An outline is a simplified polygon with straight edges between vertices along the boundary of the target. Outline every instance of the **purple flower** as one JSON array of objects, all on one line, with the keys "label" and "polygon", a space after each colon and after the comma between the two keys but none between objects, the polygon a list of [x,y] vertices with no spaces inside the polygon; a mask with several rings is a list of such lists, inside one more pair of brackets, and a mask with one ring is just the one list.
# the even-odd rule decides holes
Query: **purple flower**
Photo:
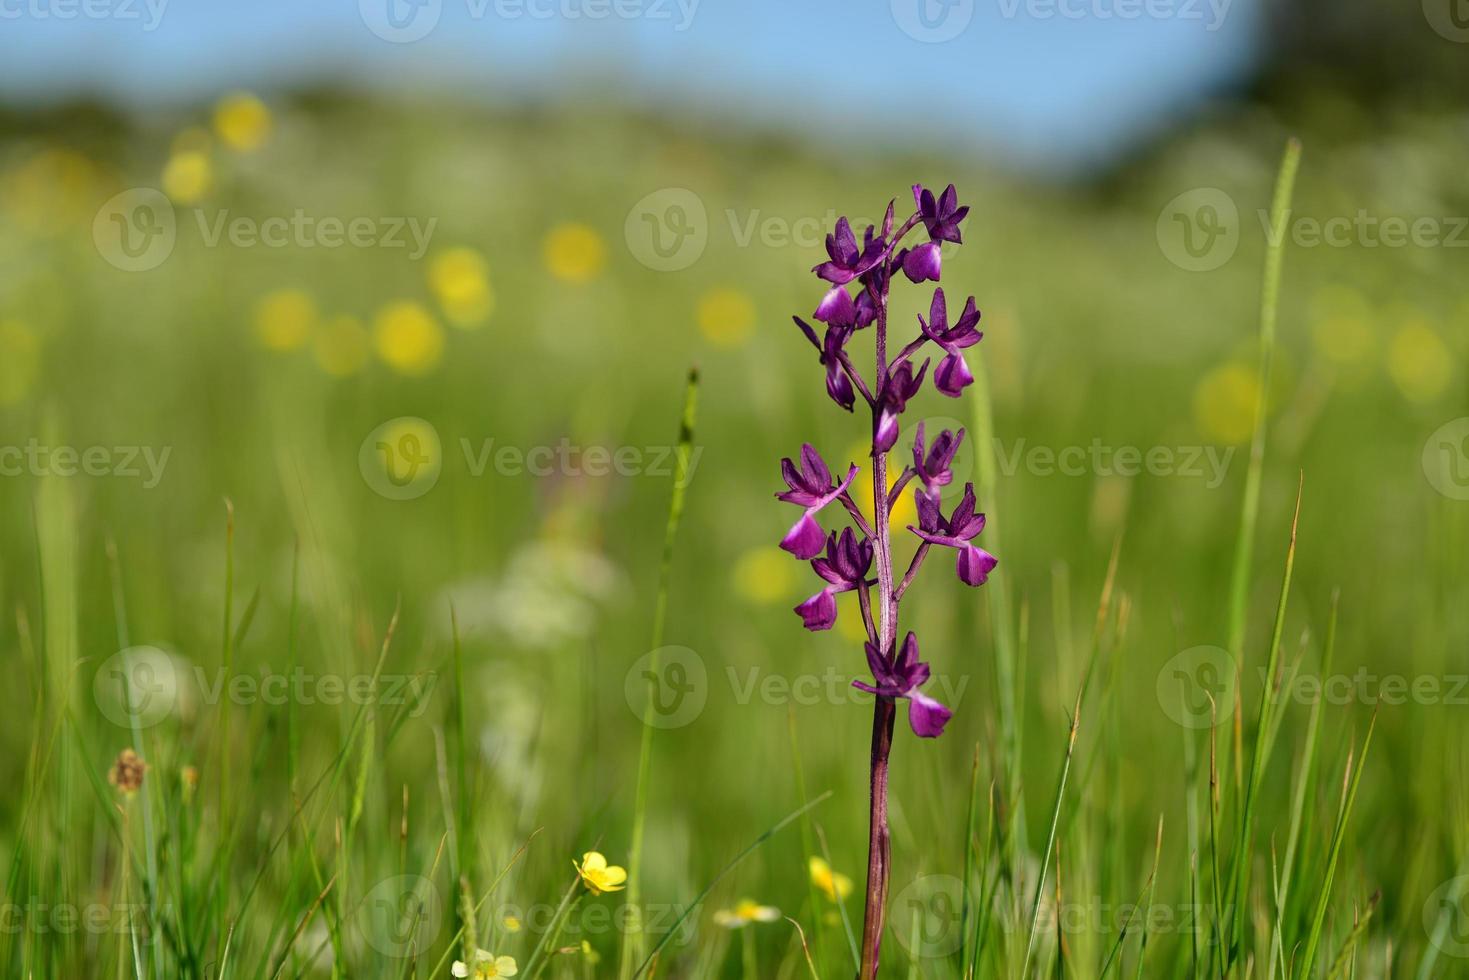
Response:
[{"label": "purple flower", "polygon": [[939,281],[941,273],[941,247],[935,242],[928,242],[911,249],[902,249],[894,259],[899,263],[908,279],[915,284],[926,280]]},{"label": "purple flower", "polygon": [[878,403],[874,418],[873,450],[875,455],[889,451],[896,442],[899,432],[898,417],[906,407],[907,403],[920,389],[929,361],[925,361],[915,374],[910,361],[905,359],[887,374],[877,396]]},{"label": "purple flower", "polygon": [[826,556],[812,559],[811,566],[829,585],[794,608],[802,618],[806,629],[814,631],[829,629],[836,620],[835,594],[856,589],[866,583],[866,575],[873,558],[873,547],[869,538],[859,538],[848,527],[838,535],[835,531],[829,535],[826,545]]},{"label": "purple flower", "polygon": [[968,206],[958,207],[956,190],[952,182],[937,200],[932,192],[917,184],[912,188],[919,215],[933,241],[945,241],[963,244],[958,226],[965,218],[970,210]]},{"label": "purple flower", "polygon": [[813,314],[813,318],[832,326],[851,327],[856,323],[858,316],[858,309],[845,287],[839,285],[831,288],[823,297]]},{"label": "purple flower", "polygon": [[837,286],[843,285],[858,277],[882,261],[888,250],[884,237],[876,235],[876,229],[871,226],[865,232],[863,246],[859,248],[847,218],[843,217],[838,220],[835,232],[826,236],[826,245],[829,261],[814,267],[813,271],[821,278]]},{"label": "purple flower", "polygon": [[975,512],[976,503],[972,482],[965,486],[964,495],[947,520],[942,516],[937,498],[920,492],[914,494],[921,526],[910,529],[927,543],[956,549],[957,555],[957,573],[962,582],[971,586],[983,585],[990,571],[997,565],[997,558],[969,542],[981,532],[985,525],[985,514]]},{"label": "purple flower", "polygon": [[916,690],[930,678],[930,665],[918,660],[918,645],[915,635],[910,631],[906,636],[895,661],[890,663],[872,643],[865,644],[865,651],[876,685],[854,680],[853,687],[884,697],[909,700],[909,718],[912,729],[920,737],[932,738],[941,735],[945,726],[952,716],[950,709]]},{"label": "purple flower", "polygon": [[776,494],[779,500],[800,506],[804,509],[803,514],[782,539],[779,547],[802,559],[814,558],[820,553],[825,539],[824,533],[814,517],[824,507],[843,493],[858,471],[855,465],[851,466],[845,479],[839,484],[834,484],[829,469],[815,449],[809,444],[803,444],[799,470],[789,457],[781,460],[782,475],[790,490]]},{"label": "purple flower", "polygon": [[981,317],[971,296],[959,318],[951,328],[948,323],[945,297],[942,288],[937,288],[931,301],[930,318],[926,323],[920,314],[918,320],[923,333],[945,350],[946,354],[935,371],[935,387],[949,397],[960,397],[963,388],[972,383],[973,378],[961,351],[978,343],[983,335],[976,327]]},{"label": "purple flower", "polygon": [[926,449],[923,423],[918,423],[913,448],[913,469],[925,492],[930,496],[936,497],[940,488],[948,485],[952,480],[951,465],[966,432],[961,428],[956,434],[949,430],[942,430],[935,439],[931,447]]},{"label": "purple flower", "polygon": [[793,316],[793,321],[817,350],[820,362],[826,369],[826,386],[829,395],[837,404],[851,412],[855,402],[855,393],[842,363],[843,350],[851,334],[850,328],[833,325],[828,327],[823,340],[818,338],[814,329],[800,318]]}]

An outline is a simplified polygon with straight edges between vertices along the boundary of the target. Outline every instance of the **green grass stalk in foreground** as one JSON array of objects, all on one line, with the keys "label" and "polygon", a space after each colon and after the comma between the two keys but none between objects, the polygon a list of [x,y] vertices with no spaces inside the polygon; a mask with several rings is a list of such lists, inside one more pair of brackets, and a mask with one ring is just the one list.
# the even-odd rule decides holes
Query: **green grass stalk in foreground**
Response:
[{"label": "green grass stalk in foreground", "polygon": [[657,701],[653,687],[659,682],[659,651],[663,643],[672,572],[672,556],[678,528],[682,516],[689,474],[697,409],[699,373],[695,366],[688,373],[677,444],[675,469],[661,560],[652,631],[649,689],[642,727],[635,801],[627,871],[626,904],[628,916],[620,957],[619,977],[627,978],[629,965],[642,954],[643,945],[640,909],[643,843],[654,728],[651,715]]},{"label": "green grass stalk in foreground", "polygon": [[1278,175],[1271,207],[1270,230],[1264,268],[1259,321],[1260,358],[1253,433],[1242,506],[1241,523],[1231,575],[1228,629],[1228,651],[1237,658],[1242,656],[1247,611],[1249,578],[1258,516],[1266,438],[1270,386],[1272,382],[1280,285],[1286,227],[1290,217],[1291,201],[1302,148],[1299,140],[1292,138],[1287,144]]}]

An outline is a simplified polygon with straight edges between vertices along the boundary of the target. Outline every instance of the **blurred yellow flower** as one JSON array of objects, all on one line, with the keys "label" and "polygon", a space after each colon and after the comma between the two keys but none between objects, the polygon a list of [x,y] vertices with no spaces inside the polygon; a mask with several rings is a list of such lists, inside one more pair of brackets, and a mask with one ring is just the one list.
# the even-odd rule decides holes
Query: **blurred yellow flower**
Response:
[{"label": "blurred yellow flower", "polygon": [[[873,476],[870,453],[871,443],[854,443],[848,450],[846,461],[855,461],[861,468],[852,483],[849,490],[860,511],[870,524],[874,520],[873,499]],[[906,526],[917,523],[916,507],[911,489],[906,489],[889,511],[889,527],[892,532],[906,534]],[[903,469],[904,461],[912,455],[896,447],[889,459],[887,478],[887,486],[890,491]],[[900,438],[900,446],[906,440],[911,446],[911,432],[905,432]],[[832,466],[834,473],[846,474],[846,465]]]},{"label": "blurred yellow flower", "polygon": [[1439,397],[1448,386],[1453,371],[1450,351],[1425,317],[1419,316],[1409,319],[1396,330],[1389,344],[1387,362],[1389,374],[1404,396],[1410,400],[1422,403],[1430,402]]},{"label": "blurred yellow flower", "polygon": [[852,882],[850,878],[838,872],[834,872],[825,860],[816,855],[809,858],[809,870],[811,882],[831,901],[837,902],[846,898],[852,892]]},{"label": "blurred yellow flower", "polygon": [[755,325],[755,308],[752,300],[744,292],[731,288],[717,288],[706,293],[699,302],[697,313],[698,326],[704,337],[714,346],[724,348],[737,348],[748,341]]},{"label": "blurred yellow flower", "polygon": [[362,369],[368,359],[370,343],[368,333],[358,318],[348,315],[336,315],[325,320],[315,334],[313,349],[316,361],[322,369],[332,376],[341,377],[351,375]]},{"label": "blurred yellow flower", "polygon": [[162,176],[163,189],[167,196],[177,203],[184,205],[195,204],[207,195],[213,184],[213,169],[208,154],[198,150],[184,150],[173,154],[165,166]]},{"label": "blurred yellow flower", "polygon": [[216,106],[213,119],[215,132],[224,144],[237,152],[248,153],[259,149],[269,138],[273,126],[270,110],[259,98],[247,92],[236,92],[223,97]]},{"label": "blurred yellow flower", "polygon": [[374,337],[377,354],[382,361],[398,372],[414,376],[427,374],[438,364],[443,351],[444,339],[441,327],[421,305],[412,301],[397,301],[386,306],[377,314],[374,324]]},{"label": "blurred yellow flower", "polygon": [[595,965],[600,962],[600,955],[591,945],[588,940],[582,939],[580,946],[581,951],[587,963],[591,965]]},{"label": "blurred yellow flower", "polygon": [[549,271],[557,278],[565,281],[578,283],[590,280],[601,272],[606,262],[606,247],[600,235],[592,228],[584,224],[574,223],[564,223],[553,228],[546,237],[543,248],[544,260]]},{"label": "blurred yellow flower", "polygon": [[[836,631],[845,640],[853,644],[866,642],[868,638],[865,621],[862,615],[859,594],[855,590],[839,594],[836,598],[838,610]],[[824,584],[820,580],[813,578],[810,591],[814,593],[819,585]]]},{"label": "blurred yellow flower", "polygon": [[795,584],[795,569],[800,566],[790,555],[773,545],[751,548],[738,557],[732,569],[732,578],[736,592],[744,598],[758,604],[767,604],[789,601]]},{"label": "blurred yellow flower", "polygon": [[1253,433],[1259,391],[1258,372],[1254,366],[1237,361],[1225,364],[1212,370],[1201,379],[1194,393],[1193,408],[1196,423],[1206,437],[1222,444],[1238,444],[1248,441]]},{"label": "blurred yellow flower", "polygon": [[466,247],[457,247],[439,253],[431,259],[428,269],[428,281],[442,311],[451,324],[465,328],[475,327],[487,319],[494,307],[494,294],[489,282],[487,265],[483,256],[476,250]]},{"label": "blurred yellow flower", "polygon": [[769,923],[779,920],[781,914],[778,908],[758,904],[753,899],[741,899],[732,909],[720,909],[713,914],[713,921],[719,926],[730,929],[738,929],[755,922]]},{"label": "blurred yellow flower", "polygon": [[0,320],[0,405],[10,405],[18,403],[29,394],[39,371],[40,361],[40,339],[33,330],[21,322],[12,320]]},{"label": "blurred yellow flower", "polygon": [[101,178],[96,165],[82,155],[67,150],[48,149],[39,152],[0,178],[0,208],[13,217],[22,230],[31,234],[53,236],[91,221],[96,212],[97,186]]},{"label": "blurred yellow flower", "polygon": [[318,322],[318,312],[314,299],[302,289],[287,288],[274,291],[261,298],[256,304],[254,324],[256,335],[260,343],[269,350],[284,352],[300,348],[308,341]]},{"label": "blurred yellow flower", "polygon": [[492,978],[511,977],[517,975],[518,967],[516,960],[509,956],[497,956],[482,949],[477,949],[473,957],[474,961],[472,966],[457,960],[452,964],[451,971],[453,977],[474,980],[492,980]]},{"label": "blurred yellow flower", "polygon": [[625,869],[619,866],[609,866],[601,853],[594,851],[584,853],[582,863],[573,862],[578,874],[583,882],[593,895],[620,890],[625,887],[627,875]]},{"label": "blurred yellow flower", "polygon": [[1372,310],[1361,292],[1350,286],[1332,284],[1320,288],[1311,301],[1312,338],[1317,351],[1328,360],[1339,365],[1349,365],[1363,362],[1373,354],[1376,344],[1372,323]]},{"label": "blurred yellow flower", "polygon": [[513,915],[505,915],[502,920],[502,924],[506,931],[511,933],[515,933],[520,931],[522,927],[521,919]]}]

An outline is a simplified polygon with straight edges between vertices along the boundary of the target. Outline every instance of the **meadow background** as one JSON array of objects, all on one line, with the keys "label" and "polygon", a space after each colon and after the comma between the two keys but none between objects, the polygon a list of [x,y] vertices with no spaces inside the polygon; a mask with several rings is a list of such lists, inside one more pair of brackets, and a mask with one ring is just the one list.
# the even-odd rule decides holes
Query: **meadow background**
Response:
[{"label": "meadow background", "polygon": [[[1469,704],[1469,405],[1462,65],[1467,51],[1418,12],[1362,4],[1335,12],[1340,31],[1292,29],[1313,15],[1273,12],[1250,77],[1106,151],[1039,167],[932,130],[883,137],[739,114],[737,101],[663,105],[600,84],[486,103],[468,89],[390,91],[332,81],[172,87],[169,100],[108,99],[106,86],[39,99],[33,72],[0,112],[0,630],[12,706],[0,715],[0,833],[6,881],[0,960],[13,977],[441,977],[462,953],[467,895],[476,943],[546,976],[626,976],[665,933],[660,977],[850,977],[847,919],[860,929],[870,708],[846,685],[865,670],[854,605],[827,634],[805,634],[791,610],[816,579],[774,546],[788,525],[776,463],[810,440],[833,462],[861,459],[866,422],[835,410],[790,315],[811,312],[821,234],[842,214],[873,220],[913,183],[954,184],[972,211],[943,283],[984,310],[979,392],[955,403],[928,390],[908,416],[969,430],[959,472],[978,482],[1000,571],[978,592],[929,566],[908,614],[956,718],[936,742],[898,732],[892,790],[895,873],[884,976],[1057,976],[1469,976],[1466,708]],[[1283,266],[1241,635],[1231,593],[1259,397],[1265,222],[1288,138],[1304,145]],[[639,896],[579,890],[571,862],[593,848],[627,866],[636,823],[644,825]],[[334,244],[319,224],[267,245],[248,232],[296,215],[362,224],[363,241]],[[686,377],[699,376],[686,479],[675,478]],[[1261,740],[1257,723],[1275,636],[1285,678]],[[119,753],[131,747],[148,767],[136,793],[108,782]],[[1229,900],[1237,838],[1250,840],[1246,904]],[[700,893],[761,832],[825,794],[813,806]],[[1287,607],[1275,623],[1299,485],[1302,489]],[[684,506],[667,574],[659,573],[676,483]],[[1118,471],[1117,450],[1170,453],[1151,470]],[[659,701],[650,712],[643,673],[656,647]],[[739,928],[743,898],[781,911]],[[637,797],[646,718],[652,718],[645,801]],[[1324,244],[1309,224],[1337,218],[1345,239]],[[1244,944],[1226,956],[1217,938],[1238,920]],[[962,58],[944,67],[947,87],[965,87]],[[1421,231],[1385,243],[1384,219]],[[1255,758],[1264,758],[1258,793],[1244,806]]]}]

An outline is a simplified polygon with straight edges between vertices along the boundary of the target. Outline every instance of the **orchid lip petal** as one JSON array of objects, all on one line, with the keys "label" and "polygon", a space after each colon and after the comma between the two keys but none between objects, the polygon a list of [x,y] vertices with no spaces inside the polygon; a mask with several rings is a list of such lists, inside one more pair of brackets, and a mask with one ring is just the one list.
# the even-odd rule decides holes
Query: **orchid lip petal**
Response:
[{"label": "orchid lip petal", "polygon": [[821,551],[826,539],[819,525],[808,511],[792,526],[780,543],[780,547],[798,558],[805,559],[815,558]]}]

